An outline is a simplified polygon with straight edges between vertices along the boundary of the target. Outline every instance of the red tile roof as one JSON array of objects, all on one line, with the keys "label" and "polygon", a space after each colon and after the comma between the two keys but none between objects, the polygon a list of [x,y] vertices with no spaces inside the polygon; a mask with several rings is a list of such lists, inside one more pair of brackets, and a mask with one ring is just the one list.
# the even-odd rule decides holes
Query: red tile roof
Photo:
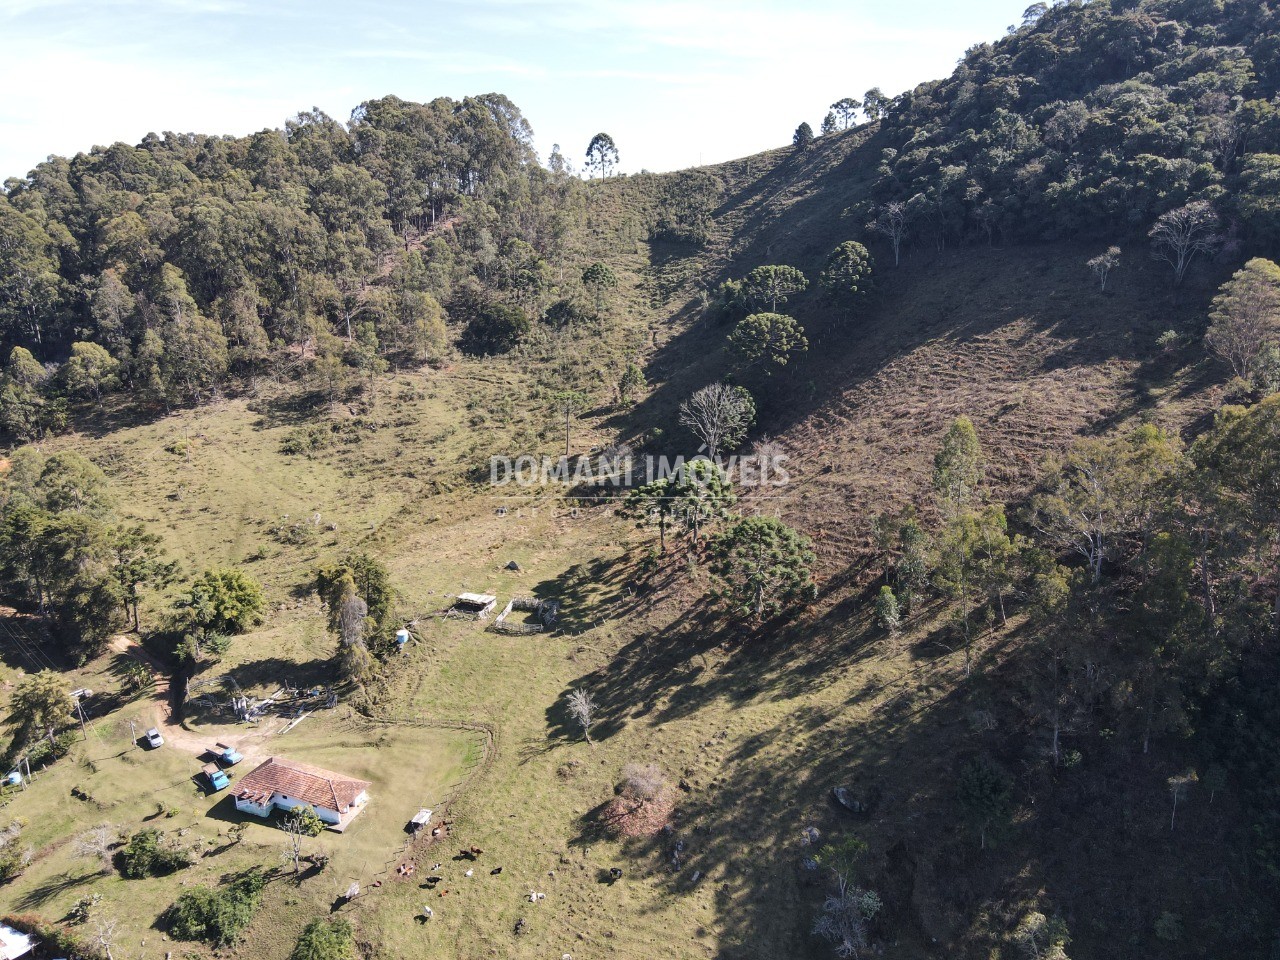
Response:
[{"label": "red tile roof", "polygon": [[370,786],[370,782],[348,777],[306,764],[272,756],[240,780],[235,792],[236,797],[259,805],[269,802],[274,793],[344,814],[361,794]]}]

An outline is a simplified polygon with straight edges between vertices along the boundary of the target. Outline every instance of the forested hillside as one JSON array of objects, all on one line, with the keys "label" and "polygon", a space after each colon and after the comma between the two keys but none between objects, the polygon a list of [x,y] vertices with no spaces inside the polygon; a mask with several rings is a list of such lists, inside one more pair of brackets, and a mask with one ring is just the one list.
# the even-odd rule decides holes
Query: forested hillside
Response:
[{"label": "forested hillside", "polygon": [[907,203],[921,240],[940,245],[975,240],[1106,239],[1148,229],[1158,215],[1193,201],[1213,202],[1231,223],[1233,239],[1269,243],[1280,241],[1275,200],[1280,126],[1276,113],[1280,16],[1269,4],[1237,0],[1118,0],[1112,3],[1035,3],[1028,10],[1022,27],[1003,40],[969,49],[951,78],[918,87],[887,106],[881,132],[885,142],[874,199]]},{"label": "forested hillside", "polygon": [[[440,759],[461,852],[403,840],[402,820],[377,821],[452,898],[401,873],[354,905],[338,896],[383,851],[364,834],[324,839],[340,866],[266,887],[223,941],[184,936],[189,950],[284,958],[330,908],[348,955],[714,957],[1182,958],[1280,955],[1280,168],[1280,11],[1252,0],[1100,0],[1033,5],[1005,38],[968,50],[952,75],[891,98],[877,90],[834,103],[818,137],[803,123],[789,146],[725,164],[664,175],[612,175],[617,149],[605,133],[590,143],[584,180],[559,151],[539,163],[527,122],[505,96],[362,103],[345,125],[314,111],[247,138],[170,134],[47,161],[0,195],[0,426],[9,441],[0,504],[0,590],[47,659],[0,635],[14,680],[6,762],[34,764],[49,787],[87,789],[86,809],[4,834],[0,862],[23,908],[55,920],[89,884],[142,933],[181,914],[164,882],[78,874],[68,839],[105,818],[149,830],[152,792],[134,806],[101,783],[97,750],[74,766],[76,723],[43,667],[76,668],[74,685],[120,686],[97,731],[120,725],[149,680],[109,654],[134,630],[181,689],[168,736],[213,737],[212,688],[267,694],[281,682],[334,694],[303,727],[356,739],[401,771],[450,751],[423,731],[483,733],[483,757],[464,779]],[[785,482],[760,486],[705,460],[656,482],[493,490],[491,457],[547,457],[580,470],[608,459],[694,455],[784,463]],[[441,615],[461,590],[556,599],[562,620],[544,634],[484,632]],[[182,869],[212,885],[278,857],[271,838],[241,844],[242,832]],[[225,841],[215,805],[200,797],[193,829]],[[63,920],[88,957],[84,920]]]},{"label": "forested hillside", "polygon": [[[563,266],[566,224],[574,219],[575,186],[563,172],[548,171],[535,162],[527,123],[506,97],[491,95],[458,102],[408,103],[393,97],[360,105],[346,127],[319,113],[300,114],[284,127],[240,139],[170,133],[41,164],[26,180],[9,181],[0,209],[3,262],[3,338],[31,352],[39,363],[58,363],[83,343],[67,392],[82,387],[94,396],[110,383],[152,402],[199,400],[228,382],[282,371],[290,358],[340,358],[360,337],[367,355],[352,364],[421,362],[442,357],[449,343],[441,303],[465,318],[481,287],[540,314],[555,266]],[[9,428],[34,436],[57,421],[58,411],[16,412],[22,396],[7,401]],[[30,391],[32,375],[10,378]]]}]

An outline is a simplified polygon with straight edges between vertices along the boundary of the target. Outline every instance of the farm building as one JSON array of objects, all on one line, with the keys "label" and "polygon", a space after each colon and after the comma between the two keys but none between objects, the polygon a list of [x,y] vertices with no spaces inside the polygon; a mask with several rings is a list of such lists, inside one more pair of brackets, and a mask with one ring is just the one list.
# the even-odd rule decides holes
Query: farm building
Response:
[{"label": "farm building", "polygon": [[466,593],[459,593],[452,608],[456,612],[479,619],[486,619],[496,606],[496,596],[484,594]]},{"label": "farm building", "polygon": [[341,832],[367,803],[370,783],[299,762],[272,756],[241,779],[234,793],[235,805],[238,810],[264,818],[268,817],[273,809],[289,810],[299,806],[310,806],[327,825]]}]

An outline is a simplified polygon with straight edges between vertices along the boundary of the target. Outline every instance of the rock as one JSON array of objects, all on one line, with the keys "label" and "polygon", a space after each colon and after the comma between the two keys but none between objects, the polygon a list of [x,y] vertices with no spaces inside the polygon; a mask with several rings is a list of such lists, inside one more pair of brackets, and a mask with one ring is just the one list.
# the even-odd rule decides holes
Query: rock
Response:
[{"label": "rock", "polygon": [[519,572],[521,569],[519,565],[516,561],[512,560],[505,565],[505,569],[510,571]]},{"label": "rock", "polygon": [[848,812],[861,815],[869,812],[869,807],[865,802],[853,796],[847,788],[841,786],[833,788],[832,795],[837,805]]}]

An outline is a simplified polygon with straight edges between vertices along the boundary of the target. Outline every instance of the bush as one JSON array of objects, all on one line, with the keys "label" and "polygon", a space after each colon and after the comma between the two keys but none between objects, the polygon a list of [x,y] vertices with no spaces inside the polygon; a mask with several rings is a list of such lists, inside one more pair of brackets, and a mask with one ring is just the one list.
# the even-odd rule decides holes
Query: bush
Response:
[{"label": "bush", "polygon": [[118,866],[123,877],[134,879],[167,875],[192,864],[193,857],[188,851],[171,846],[161,845],[165,835],[160,830],[148,829],[133,835],[126,846],[118,855]]},{"label": "bush", "polygon": [[81,734],[73,729],[64,731],[56,735],[51,750],[51,756],[53,760],[61,759],[69,754],[74,745],[80,740]]},{"label": "bush", "polygon": [[12,821],[0,831],[0,883],[7,883],[20,875],[31,862],[33,855],[32,848],[21,843],[21,836],[26,824],[25,819],[19,818]]},{"label": "bush", "polygon": [[261,894],[266,882],[266,876],[257,868],[238,875],[217,889],[201,886],[182,894],[169,910],[167,916],[170,932],[178,939],[188,941],[202,941],[218,946],[230,945],[249,924],[261,900]]},{"label": "bush", "polygon": [[633,764],[624,766],[618,792],[622,796],[639,801],[649,801],[662,794],[666,786],[666,778],[661,768],[654,764]]},{"label": "bush", "polygon": [[1182,919],[1180,915],[1165,910],[1157,919],[1154,926],[1155,934],[1159,940],[1170,943],[1176,942],[1182,939],[1183,931]]},{"label": "bush", "polygon": [[289,960],[352,960],[355,956],[353,930],[350,923],[344,919],[329,920],[317,919],[308,924],[301,934]]},{"label": "bush", "polygon": [[467,328],[464,346],[471,353],[485,355],[506,353],[520,343],[530,331],[530,323],[525,313],[517,307],[497,303],[486,305],[480,309]]},{"label": "bush", "polygon": [[207,634],[241,634],[260,622],[266,606],[266,599],[261,587],[254,578],[236,568],[207,570],[193,583],[187,596],[179,604],[186,612],[191,625]]},{"label": "bush", "polygon": [[332,444],[333,430],[322,424],[313,424],[295,428],[285,437],[280,446],[280,452],[285,455],[307,455],[325,449]]},{"label": "bush", "polygon": [[585,310],[570,300],[565,299],[554,302],[543,314],[542,321],[556,329],[561,329],[589,324],[599,319],[596,315]]},{"label": "bush", "polygon": [[33,853],[32,849],[19,843],[16,838],[0,848],[0,884],[9,882],[22,874],[33,858]]}]

